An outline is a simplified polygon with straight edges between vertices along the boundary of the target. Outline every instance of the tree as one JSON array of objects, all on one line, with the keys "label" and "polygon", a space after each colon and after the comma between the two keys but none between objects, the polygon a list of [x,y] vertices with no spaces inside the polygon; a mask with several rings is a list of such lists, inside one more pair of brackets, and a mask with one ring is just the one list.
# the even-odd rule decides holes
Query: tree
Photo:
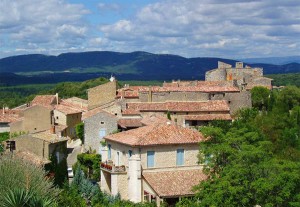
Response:
[{"label": "tree", "polygon": [[261,86],[256,86],[251,89],[251,96],[253,108],[254,107],[258,109],[261,110],[264,108],[267,109],[268,107],[269,100],[270,96],[270,90],[265,87]]},{"label": "tree", "polygon": [[77,123],[75,130],[76,130],[76,134],[78,138],[81,138],[79,139],[83,142],[81,143],[84,143],[84,123],[82,122],[78,124]]},{"label": "tree", "polygon": [[[47,204],[50,200],[52,204],[47,206],[56,206],[56,198],[60,191],[60,190],[54,187],[52,182],[46,176],[46,172],[40,167],[36,166],[18,158],[14,157],[10,155],[2,155],[0,158],[0,206],[8,206],[7,203],[8,202],[14,203],[14,201],[24,202],[28,204],[31,203],[37,204],[38,203],[42,203]],[[40,206],[38,205],[30,205],[33,206]]]}]

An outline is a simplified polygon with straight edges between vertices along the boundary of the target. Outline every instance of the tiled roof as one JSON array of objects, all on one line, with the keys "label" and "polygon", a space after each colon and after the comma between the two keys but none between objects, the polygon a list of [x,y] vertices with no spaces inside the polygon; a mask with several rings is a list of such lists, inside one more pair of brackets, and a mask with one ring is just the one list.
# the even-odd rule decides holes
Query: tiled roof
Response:
[{"label": "tiled roof", "polygon": [[50,130],[45,130],[47,131],[38,132],[30,135],[33,137],[41,139],[51,143],[55,143],[59,142],[66,141],[69,139],[65,137],[60,137],[56,134],[51,133]]},{"label": "tiled roof", "polygon": [[126,109],[122,111],[122,115],[140,115],[140,112],[138,110],[130,109]]},{"label": "tiled roof", "polygon": [[180,170],[174,171],[152,172],[143,172],[143,176],[144,178],[147,182],[160,197],[182,196],[193,195],[194,193],[192,190],[193,186],[197,185],[202,181],[206,179],[208,177],[199,169],[200,170],[194,169],[196,170]]},{"label": "tiled roof", "polygon": [[60,104],[55,106],[55,110],[59,111],[67,115],[70,114],[75,114],[83,112],[79,109],[71,107],[61,104]]},{"label": "tiled roof", "polygon": [[196,120],[203,121],[220,120],[232,120],[232,116],[231,118],[230,114],[203,114],[199,115],[188,115],[184,116],[184,119],[187,120]]},{"label": "tiled roof", "polygon": [[215,111],[229,111],[230,109],[228,104],[227,101],[223,100],[209,100],[211,101],[199,102],[145,102],[147,103],[141,102],[135,102],[127,103],[127,108],[130,109],[140,111],[168,111],[177,112],[181,111],[182,112],[195,112],[206,111],[210,112]]},{"label": "tiled roof", "polygon": [[141,127],[142,126],[141,119],[142,118],[129,118],[125,119],[119,119],[117,123],[119,123],[117,124],[123,128],[137,127]]},{"label": "tiled roof", "polygon": [[86,119],[95,115],[99,113],[103,113],[108,114],[106,115],[113,117],[111,118],[116,118],[116,116],[113,116],[115,115],[109,113],[105,111],[100,107],[96,108],[95,108],[91,110],[87,111],[82,114],[82,120]]},{"label": "tiled roof", "polygon": [[141,123],[144,125],[150,125],[160,123],[172,122],[165,116],[165,117],[155,114],[151,114],[153,115],[147,115],[142,118]]},{"label": "tiled roof", "polygon": [[[80,111],[87,111],[88,109],[88,107],[87,100],[81,99],[76,97],[72,97],[74,98],[66,99],[61,100],[60,105],[62,105],[70,107],[76,109]],[[78,102],[77,100],[78,98]]]},{"label": "tiled roof", "polygon": [[204,85],[202,86],[191,86],[173,87],[158,87],[160,86],[146,87],[139,90],[139,91],[143,92],[147,92],[151,89],[152,92],[239,92],[239,89],[235,87],[231,86],[216,86]]},{"label": "tiled roof", "polygon": [[38,95],[32,100],[31,105],[40,105],[44,106],[46,105],[57,104],[55,103],[56,97],[55,95],[54,95]]},{"label": "tiled roof", "polygon": [[165,123],[163,124],[155,124],[142,127],[106,136],[105,139],[107,140],[116,142],[132,146],[139,146],[158,145],[181,144],[185,144],[198,143],[204,139],[203,135],[198,131],[182,127],[174,124]]},{"label": "tiled roof", "polygon": [[51,161],[45,158],[40,157],[33,153],[28,151],[17,151],[13,153],[15,154],[14,155],[19,158],[26,161],[34,164],[38,166],[44,166],[46,164],[51,163]]},{"label": "tiled roof", "polygon": [[19,114],[19,110],[18,110],[4,109],[6,110],[1,110],[0,113],[0,123],[9,123],[14,122],[20,120]]}]

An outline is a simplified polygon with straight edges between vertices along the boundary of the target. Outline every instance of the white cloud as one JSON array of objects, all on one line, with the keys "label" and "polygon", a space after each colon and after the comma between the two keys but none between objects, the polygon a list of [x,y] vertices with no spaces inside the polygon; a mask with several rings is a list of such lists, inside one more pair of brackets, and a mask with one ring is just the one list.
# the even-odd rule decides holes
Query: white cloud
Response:
[{"label": "white cloud", "polygon": [[[140,45],[146,45],[147,51],[153,52],[166,51],[176,54],[191,56],[210,56],[216,54],[223,57],[235,57],[269,55],[272,51],[277,52],[272,55],[284,55],[295,54],[295,47],[289,47],[293,50],[288,50],[288,45],[293,45],[299,41],[300,32],[299,29],[300,24],[299,20],[300,16],[300,2],[297,0],[281,1],[277,0],[253,1],[234,0],[230,1],[216,0],[195,1],[183,0],[167,0],[145,6],[131,19],[124,19],[112,24],[101,27],[101,31],[106,35],[104,36],[112,41],[120,41],[125,43],[130,40],[131,50],[140,50]],[[126,52],[126,47],[122,49]],[[282,48],[285,44],[286,48]],[[248,53],[252,50],[252,54]]]}]

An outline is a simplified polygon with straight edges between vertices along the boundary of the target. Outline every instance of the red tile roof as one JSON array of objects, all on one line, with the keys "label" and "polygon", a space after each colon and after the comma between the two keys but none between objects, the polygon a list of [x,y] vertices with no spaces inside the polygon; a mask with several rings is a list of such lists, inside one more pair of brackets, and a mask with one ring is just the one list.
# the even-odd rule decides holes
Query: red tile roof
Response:
[{"label": "red tile roof", "polygon": [[126,109],[122,111],[122,115],[140,115],[140,112],[138,110],[130,109]]},{"label": "red tile roof", "polygon": [[158,86],[141,88],[139,91],[143,92],[147,92],[151,89],[152,92],[239,92],[239,89],[235,87],[231,86],[216,86],[205,85],[201,86],[191,86],[173,87],[160,87]]},{"label": "red tile roof", "polygon": [[91,110],[87,111],[82,114],[82,120],[86,119],[95,115],[99,113],[103,113],[108,114],[106,115],[113,117],[111,118],[116,118],[116,116],[113,116],[115,115],[109,113],[105,111],[100,107],[96,108],[95,108]]},{"label": "red tile roof", "polygon": [[152,172],[143,172],[143,174],[142,174],[144,178],[147,182],[160,197],[184,196],[193,195],[194,193],[192,190],[193,186],[197,185],[202,181],[206,179],[208,177],[199,169],[196,169],[192,170],[180,170],[174,171]]},{"label": "red tile roof", "polygon": [[72,114],[82,113],[82,111],[77,109],[78,108],[73,108],[68,106],[59,104],[60,105],[56,105],[55,108],[55,110],[59,111],[67,115]]},{"label": "red tile roof", "polygon": [[196,120],[203,121],[220,120],[232,120],[232,116],[231,118],[230,114],[203,114],[199,115],[188,115],[184,116],[184,119],[187,120]]},{"label": "red tile roof", "polygon": [[209,112],[216,111],[229,111],[230,109],[228,104],[227,101],[223,100],[209,100],[211,101],[201,102],[139,102],[135,102],[127,103],[127,108],[132,110],[143,111],[163,111],[182,112],[201,112],[205,111]]},{"label": "red tile roof", "polygon": [[55,103],[56,99],[56,96],[54,95],[38,95],[32,100],[31,105],[40,105],[44,106],[48,105],[57,104]]},{"label": "red tile roof", "polygon": [[109,141],[112,141],[132,146],[141,146],[158,145],[181,144],[185,144],[198,143],[204,139],[203,135],[198,131],[186,128],[177,125],[165,123],[163,124],[158,124],[150,125],[131,130],[125,131],[115,134],[109,135],[103,138]]},{"label": "red tile roof", "polygon": [[139,127],[143,126],[141,122],[141,118],[129,118],[127,119],[119,119],[118,122],[117,122],[120,127],[125,128],[135,127]]},{"label": "red tile roof", "polygon": [[160,123],[164,123],[171,122],[165,115],[165,117],[155,114],[151,114],[153,115],[147,115],[142,118],[141,123],[144,125],[150,125]]},{"label": "red tile roof", "polygon": [[4,109],[6,110],[1,110],[0,113],[0,123],[9,123],[14,122],[20,120],[20,118],[19,114],[20,110]]}]

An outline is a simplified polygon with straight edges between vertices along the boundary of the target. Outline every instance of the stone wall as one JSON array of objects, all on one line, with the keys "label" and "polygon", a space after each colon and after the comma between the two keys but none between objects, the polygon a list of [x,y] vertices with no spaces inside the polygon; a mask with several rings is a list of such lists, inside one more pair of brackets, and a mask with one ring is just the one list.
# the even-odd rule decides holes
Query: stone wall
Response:
[{"label": "stone wall", "polygon": [[101,146],[100,142],[102,138],[99,133],[100,129],[104,129],[106,133],[106,135],[113,133],[112,132],[117,130],[117,118],[105,112],[101,112],[97,114],[84,120],[84,135],[85,139],[84,144],[86,149],[89,149],[96,150],[97,153],[100,153],[100,146]]},{"label": "stone wall", "polygon": [[88,110],[93,109],[104,104],[111,102],[115,100],[117,87],[117,83],[116,81],[112,81],[95,87],[93,88],[88,89]]},{"label": "stone wall", "polygon": [[47,108],[40,106],[37,105],[35,106],[30,107],[24,111],[23,130],[23,131],[31,133],[40,131],[47,130],[51,128],[51,110]]},{"label": "stone wall", "polygon": [[[152,97],[150,98],[152,101],[153,102],[157,102],[176,101],[204,101],[208,100],[208,93],[196,92],[180,92],[172,91],[170,92],[152,92]],[[140,92],[139,94],[140,98],[139,102],[149,102],[149,92]]]},{"label": "stone wall", "polygon": [[205,80],[208,81],[221,81],[226,80],[226,70],[224,69],[215,69],[213,70],[207,71],[205,74]]},{"label": "stone wall", "polygon": [[16,150],[19,151],[28,151],[33,153],[42,158],[50,159],[49,158],[49,143],[41,139],[32,137],[31,135],[23,135],[13,139],[16,143]]}]

